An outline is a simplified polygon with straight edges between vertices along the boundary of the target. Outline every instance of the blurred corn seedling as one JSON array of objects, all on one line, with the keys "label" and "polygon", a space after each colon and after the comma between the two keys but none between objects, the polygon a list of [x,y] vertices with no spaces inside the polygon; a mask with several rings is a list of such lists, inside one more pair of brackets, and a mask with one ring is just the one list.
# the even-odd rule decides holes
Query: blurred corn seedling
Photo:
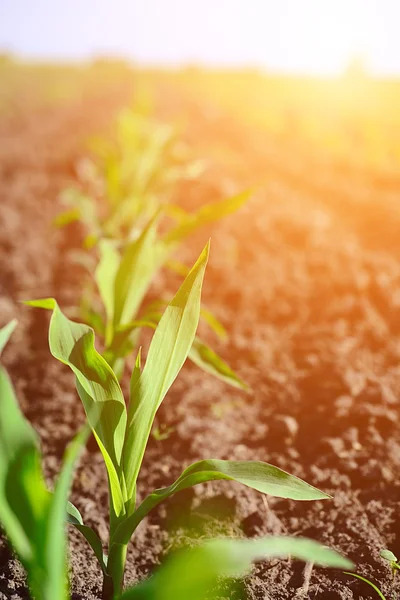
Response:
[{"label": "blurred corn seedling", "polygon": [[[165,267],[186,276],[189,268],[171,259],[179,246],[199,228],[218,220],[238,210],[250,198],[250,192],[244,192],[214,203],[206,204],[193,213],[170,203],[171,190],[179,179],[198,176],[200,169],[199,163],[187,162],[187,153],[183,149],[174,127],[157,123],[150,117],[149,108],[146,104],[132,109],[126,109],[118,115],[111,139],[96,138],[91,141],[93,160],[87,160],[81,169],[81,184],[65,191],[65,199],[69,205],[69,210],[58,217],[57,223],[62,226],[74,220],[81,220],[87,231],[86,246],[97,245],[97,256],[84,252],[74,254],[90,275],[82,292],[78,317],[93,328],[98,336],[103,339],[104,356],[118,376],[122,376],[127,356],[138,346],[140,332],[143,327],[155,327],[160,316],[159,308],[167,303],[160,298],[158,307],[152,306],[142,309],[143,302],[160,269]],[[247,390],[248,386],[203,340],[196,338],[188,358],[204,370],[235,387]],[[226,330],[211,312],[203,308],[201,316],[219,338],[226,338]]]}]

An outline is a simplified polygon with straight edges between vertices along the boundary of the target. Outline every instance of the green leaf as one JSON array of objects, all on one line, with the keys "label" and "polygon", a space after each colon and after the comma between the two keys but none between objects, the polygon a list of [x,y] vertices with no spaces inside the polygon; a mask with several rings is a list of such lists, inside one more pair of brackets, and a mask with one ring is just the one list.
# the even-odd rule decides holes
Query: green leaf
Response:
[{"label": "green leaf", "polygon": [[69,366],[75,375],[77,390],[84,406],[88,421],[105,460],[109,479],[114,511],[117,516],[122,513],[124,500],[121,487],[121,464],[127,416],[123,395],[117,378],[105,359],[97,352],[94,346],[94,332],[90,327],[70,321],[62,312],[54,299],[45,299],[25,302],[29,305],[53,310],[49,331],[49,344],[52,355],[61,362]]},{"label": "green leaf", "polygon": [[218,337],[223,340],[227,339],[228,335],[226,329],[213,313],[209,310],[202,306],[201,311],[201,317]]},{"label": "green leaf", "polygon": [[248,190],[229,198],[214,203],[208,204],[202,207],[195,213],[190,215],[179,223],[176,227],[172,228],[163,238],[164,243],[168,245],[172,245],[181,241],[187,237],[198,228],[209,223],[216,221],[237,211],[252,195],[252,191]]},{"label": "green leaf", "polygon": [[180,551],[171,556],[161,568],[149,579],[122,594],[121,600],[201,600],[217,598],[218,594],[215,589],[220,577],[231,578],[242,578],[248,574],[251,565],[254,561],[291,556],[296,559],[337,568],[346,568],[352,563],[336,552],[308,538],[272,537],[249,540],[243,539],[221,539],[211,540],[197,547]]},{"label": "green leaf", "polygon": [[[200,318],[207,323],[210,328],[220,339],[225,340],[228,336],[227,332],[225,328],[222,324],[212,312],[201,305]],[[152,318],[153,315],[157,316],[157,309],[164,307],[168,304],[168,299],[157,299],[150,304],[146,309],[145,313],[141,318]],[[188,268],[185,277],[189,271]]]},{"label": "green leaf", "polygon": [[381,549],[380,555],[382,558],[392,563],[397,561],[397,557],[394,554],[394,553],[387,549],[383,549],[382,551]]},{"label": "green leaf", "polygon": [[70,502],[67,503],[67,521],[80,531],[87,541],[93,550],[95,555],[98,560],[104,574],[107,574],[107,557],[103,552],[102,542],[94,530],[90,527],[84,524],[82,517],[78,509]]},{"label": "green leaf", "polygon": [[168,390],[177,376],[188,354],[193,341],[199,320],[201,292],[202,283],[209,252],[208,244],[165,311],[154,334],[148,353],[145,367],[132,392],[128,412],[128,424],[123,457],[124,471],[127,485],[128,497],[133,495],[137,478],[145,449],[155,415]]},{"label": "green leaf", "polygon": [[17,325],[17,321],[15,318],[6,325],[2,328],[0,330],[0,356],[5,346],[8,342]]},{"label": "green leaf", "polygon": [[292,475],[270,464],[257,461],[231,461],[211,459],[197,462],[188,467],[174,483],[168,487],[156,490],[144,499],[135,512],[121,523],[115,532],[114,541],[120,543],[127,543],[140,522],[155,506],[170,496],[182,490],[204,482],[215,480],[229,480],[237,482],[263,493],[278,497],[296,500],[310,500],[329,499],[330,496]]},{"label": "green leaf", "polygon": [[196,336],[189,354],[189,358],[198,366],[205,371],[213,375],[219,379],[232,386],[244,390],[249,391],[249,386],[244,381],[240,379],[227,363],[220,358],[210,347],[197,337]]},{"label": "green leaf", "polygon": [[64,454],[63,466],[60,474],[57,480],[54,492],[51,499],[50,509],[47,518],[47,540],[46,549],[47,567],[50,579],[49,589],[53,590],[50,596],[56,598],[65,596],[66,564],[66,542],[65,523],[66,507],[68,503],[68,498],[75,465],[81,451],[87,441],[90,431],[89,427],[85,426],[78,432],[68,446]]},{"label": "green leaf", "polygon": [[28,568],[33,560],[39,535],[43,533],[43,524],[44,512],[49,505],[50,497],[46,489],[40,467],[37,437],[33,429],[25,419],[18,406],[13,387],[5,369],[0,366],[0,520],[13,546],[24,565]]},{"label": "green leaf", "polygon": [[354,573],[348,572],[345,571],[345,574],[358,579],[364,582],[374,589],[374,590],[382,600],[386,600],[385,596],[383,594],[376,585],[366,578]]},{"label": "green leaf", "polygon": [[135,362],[135,366],[132,372],[130,383],[130,398],[134,395],[134,391],[141,375],[141,348],[139,348],[136,360]]},{"label": "green leaf", "polygon": [[152,278],[156,265],[157,246],[155,242],[157,229],[158,215],[156,215],[149,223],[137,240],[132,242],[126,246],[123,252],[118,271],[115,278],[114,295],[115,300],[114,325],[115,329],[121,325],[125,325],[134,319]]},{"label": "green leaf", "polygon": [[113,336],[114,311],[115,301],[114,288],[116,275],[119,267],[120,259],[119,253],[114,242],[104,239],[99,242],[100,259],[94,275],[100,294],[104,306],[107,319],[106,332],[106,340],[111,340]]},{"label": "green leaf", "polygon": [[[132,342],[132,333],[136,332],[140,333],[139,330],[144,327],[155,329],[157,325],[155,322],[146,319],[144,320],[136,320],[119,327],[114,331],[113,341],[103,354],[104,357],[110,365],[114,364],[117,358],[123,358],[132,351],[134,345]],[[133,342],[137,342],[136,338]]]},{"label": "green leaf", "polygon": [[[33,596],[39,600],[67,600],[67,589],[65,524],[65,510],[74,464],[86,437],[86,432],[78,434],[67,450],[62,469],[53,495],[47,490],[40,462],[40,456],[36,433],[20,411],[11,382],[5,370],[0,365],[0,521],[9,539],[27,572],[29,586]],[[0,333],[0,337],[5,340],[4,328]]]}]

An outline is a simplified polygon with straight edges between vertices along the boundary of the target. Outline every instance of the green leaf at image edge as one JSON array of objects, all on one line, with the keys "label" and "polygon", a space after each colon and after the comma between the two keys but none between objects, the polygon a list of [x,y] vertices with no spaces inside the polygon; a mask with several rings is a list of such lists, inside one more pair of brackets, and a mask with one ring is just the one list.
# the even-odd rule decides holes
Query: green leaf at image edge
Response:
[{"label": "green leaf at image edge", "polygon": [[345,574],[360,580],[367,584],[374,589],[374,590],[382,600],[386,600],[386,598],[376,585],[366,578],[362,577],[362,576],[355,573],[344,571]]},{"label": "green leaf at image edge", "polygon": [[113,371],[106,361],[96,350],[94,344],[94,332],[90,327],[70,320],[64,315],[53,298],[25,302],[28,306],[38,307],[52,310],[49,332],[49,344],[52,355],[60,361],[70,367],[75,374],[77,390],[84,406],[88,421],[104,458],[109,478],[113,509],[117,516],[124,512],[124,498],[121,483],[122,478],[121,463],[127,416],[124,398],[117,378]]},{"label": "green leaf at image edge", "polygon": [[126,600],[203,600],[217,598],[212,592],[221,577],[230,578],[241,578],[247,575],[252,563],[259,560],[290,557],[323,566],[338,568],[348,568],[352,563],[335,551],[309,539],[293,537],[272,537],[248,540],[244,539],[222,539],[210,540],[197,547],[178,551],[165,562],[154,575],[144,582],[124,592],[120,598]]},{"label": "green leaf at image edge", "polygon": [[[68,594],[67,588],[65,523],[65,513],[74,465],[87,438],[88,428],[78,433],[69,445],[65,453],[61,472],[56,482],[54,493],[50,493],[46,486],[43,474],[37,436],[33,428],[20,410],[10,378],[4,368],[0,366],[0,522],[15,551],[26,569],[28,581],[32,596],[40,600],[66,600]],[[0,331],[0,338],[3,347],[16,323],[13,322]]]}]

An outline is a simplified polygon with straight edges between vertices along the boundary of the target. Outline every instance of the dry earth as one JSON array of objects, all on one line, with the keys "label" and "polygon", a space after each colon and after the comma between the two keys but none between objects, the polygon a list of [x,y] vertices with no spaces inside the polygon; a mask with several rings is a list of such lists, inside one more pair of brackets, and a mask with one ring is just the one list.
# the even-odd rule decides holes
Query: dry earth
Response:
[{"label": "dry earth", "polygon": [[[196,235],[178,257],[190,263],[211,234],[212,252],[204,288],[204,301],[225,324],[231,337],[225,345],[208,339],[254,389],[251,396],[236,392],[187,364],[159,412],[158,422],[174,429],[166,441],[151,440],[140,479],[139,495],[172,481],[191,461],[207,457],[266,460],[332,493],[333,501],[305,503],[263,498],[257,493],[229,483],[210,483],[182,493],[155,510],[141,526],[129,550],[127,584],[147,575],[174,545],[209,534],[262,535],[277,533],[309,536],[343,552],[355,562],[359,572],[374,579],[389,594],[391,577],[378,552],[386,546],[400,556],[400,427],[399,420],[400,294],[398,178],[333,162],[326,155],[316,156],[290,139],[271,138],[235,122],[211,104],[164,84],[159,91],[159,115],[167,120],[184,113],[188,121],[187,139],[195,155],[208,159],[208,167],[199,182],[181,183],[176,198],[190,209],[246,187],[255,187],[253,197],[238,214]],[[79,246],[82,233],[77,227],[57,232],[50,223],[59,209],[58,193],[73,174],[85,134],[106,130],[111,114],[129,97],[125,87],[101,98],[87,98],[68,107],[0,120],[0,322],[17,315],[21,323],[4,356],[24,411],[41,436],[48,479],[55,476],[63,449],[84,416],[76,396],[71,373],[50,357],[47,344],[48,315],[19,306],[18,299],[55,295],[65,307],[79,294],[83,274],[74,266],[70,251]],[[318,569],[291,561],[260,563],[234,598],[283,600],[304,598],[334,600],[372,598],[369,588],[337,571]],[[90,442],[78,471],[72,497],[86,520],[106,539],[107,484],[101,458]],[[73,599],[99,599],[100,573],[90,551],[77,533],[70,532]],[[0,598],[27,598],[23,574],[4,541],[0,542]],[[162,274],[152,290],[173,289],[178,280]]]}]

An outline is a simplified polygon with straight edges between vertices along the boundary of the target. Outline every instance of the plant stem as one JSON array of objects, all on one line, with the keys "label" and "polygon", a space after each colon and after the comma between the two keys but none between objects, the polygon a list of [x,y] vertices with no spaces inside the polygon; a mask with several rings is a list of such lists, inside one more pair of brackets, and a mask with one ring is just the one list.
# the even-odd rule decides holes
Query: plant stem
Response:
[{"label": "plant stem", "polygon": [[124,580],[124,576],[127,548],[127,544],[112,544],[110,549],[107,566],[108,575],[104,577],[102,596],[103,600],[112,600],[118,597],[122,592]]}]

